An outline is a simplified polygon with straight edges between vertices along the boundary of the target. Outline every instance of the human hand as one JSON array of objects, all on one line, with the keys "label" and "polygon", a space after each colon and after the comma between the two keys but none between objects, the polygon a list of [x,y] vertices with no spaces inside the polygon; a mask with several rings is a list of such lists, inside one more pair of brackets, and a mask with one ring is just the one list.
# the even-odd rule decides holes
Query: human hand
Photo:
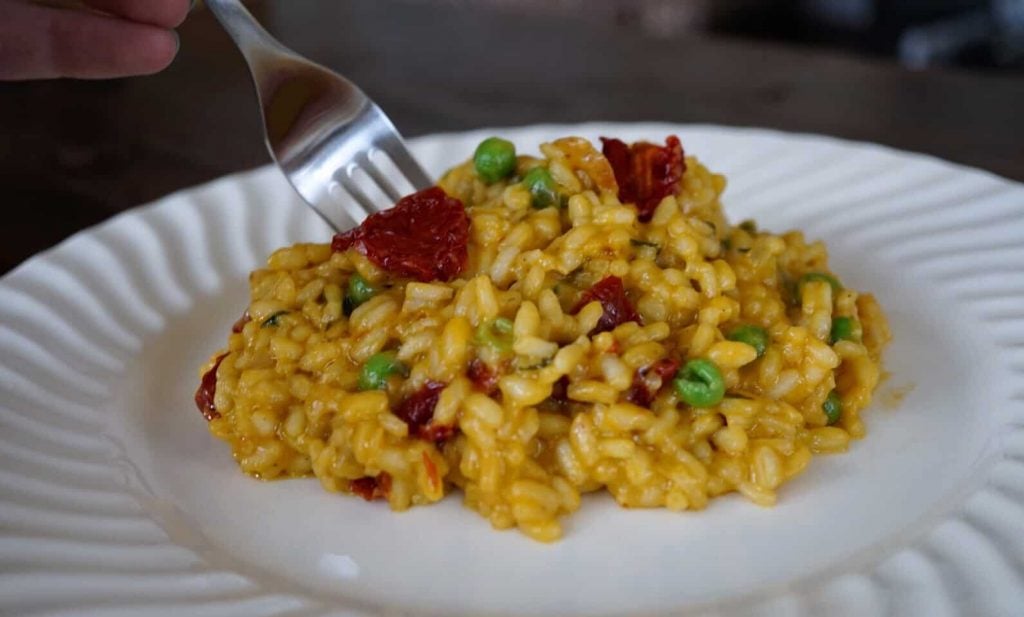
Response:
[{"label": "human hand", "polygon": [[66,77],[97,79],[149,74],[162,70],[170,64],[178,50],[178,36],[173,30],[185,19],[190,7],[190,0],[47,0],[46,4],[28,0],[0,0],[0,80],[18,80]]}]

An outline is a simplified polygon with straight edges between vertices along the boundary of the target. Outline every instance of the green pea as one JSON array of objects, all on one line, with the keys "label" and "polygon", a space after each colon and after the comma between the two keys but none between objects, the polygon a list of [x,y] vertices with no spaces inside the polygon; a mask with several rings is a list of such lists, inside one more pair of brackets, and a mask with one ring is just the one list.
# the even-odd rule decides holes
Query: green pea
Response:
[{"label": "green pea", "polygon": [[478,327],[476,331],[476,340],[481,344],[486,345],[500,352],[506,352],[511,351],[513,343],[513,323],[509,318],[500,317],[490,321],[482,322]]},{"label": "green pea", "polygon": [[806,283],[814,281],[827,282],[831,287],[834,294],[843,290],[843,287],[837,278],[830,274],[821,272],[813,272],[804,274],[799,280],[797,292],[801,299],[803,294],[803,289]]},{"label": "green pea", "polygon": [[759,358],[763,356],[767,348],[769,340],[767,331],[763,328],[748,324],[742,325],[732,330],[727,337],[728,340],[740,342],[749,345],[755,349]]},{"label": "green pea", "polygon": [[828,420],[828,425],[833,425],[840,419],[842,412],[842,402],[836,390],[831,390],[822,406],[824,412]]},{"label": "green pea", "polygon": [[833,319],[830,335],[830,343],[834,344],[839,341],[844,340],[858,341],[862,334],[860,325],[858,321],[851,317],[840,316]]},{"label": "green pea", "polygon": [[397,374],[406,374],[407,369],[396,357],[394,352],[383,352],[372,355],[363,366],[358,381],[359,390],[367,390],[384,389],[390,376]]},{"label": "green pea", "polygon": [[491,184],[508,176],[515,170],[516,162],[516,154],[514,145],[509,141],[496,137],[492,137],[480,142],[474,154],[474,165],[478,174],[484,182]]},{"label": "green pea", "polygon": [[367,301],[375,295],[377,291],[368,281],[356,272],[349,280],[344,300],[344,311],[347,316],[357,307]]},{"label": "green pea", "polygon": [[555,182],[549,171],[542,167],[537,167],[527,172],[523,178],[523,182],[531,194],[533,207],[540,209],[559,203]]},{"label": "green pea", "polygon": [[274,327],[278,326],[280,322],[280,318],[290,312],[286,310],[282,310],[274,313],[262,322],[261,328]]},{"label": "green pea", "polygon": [[718,367],[708,359],[696,359],[690,361],[678,372],[673,384],[681,399],[686,403],[694,407],[710,407],[718,403],[723,399],[725,392],[725,385],[723,377]]},{"label": "green pea", "polygon": [[741,229],[745,231],[749,234],[753,234],[757,233],[757,229],[755,221],[749,219],[741,222],[738,226]]}]

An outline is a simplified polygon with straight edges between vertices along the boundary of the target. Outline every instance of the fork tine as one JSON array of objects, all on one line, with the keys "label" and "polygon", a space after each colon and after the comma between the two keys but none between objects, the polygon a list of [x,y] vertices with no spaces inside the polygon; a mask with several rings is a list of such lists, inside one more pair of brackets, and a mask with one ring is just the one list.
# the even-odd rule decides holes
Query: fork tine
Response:
[{"label": "fork tine", "polygon": [[416,190],[421,190],[434,185],[433,181],[407,149],[404,143],[395,134],[384,136],[377,141],[376,146],[387,154],[399,170]]},{"label": "fork tine", "polygon": [[[393,202],[398,201],[405,188],[389,167],[378,167],[369,159],[368,151],[376,148],[386,155],[415,190],[427,189],[434,183],[408,151],[394,125],[381,109],[352,82],[327,68],[299,56],[271,37],[244,7],[240,0],[208,0],[209,7],[243,53],[254,80],[261,108],[267,145],[273,158],[294,188],[311,207],[335,229],[347,226],[351,221],[333,219],[342,209],[357,222],[380,210],[366,192],[376,195],[378,191]],[[282,83],[309,94],[297,106],[294,97],[280,96]],[[352,174],[357,167],[365,172],[373,189],[360,177],[358,184]],[[287,127],[286,131],[271,130],[266,120],[273,118],[277,127]]]},{"label": "fork tine", "polygon": [[402,196],[392,182],[384,176],[370,158],[367,152],[362,152],[356,157],[356,162],[378,186],[390,200],[392,204],[400,200]]},{"label": "fork tine", "polygon": [[341,171],[337,175],[337,180],[339,188],[343,190],[351,197],[355,204],[349,203],[343,199],[342,202],[350,216],[358,223],[362,222],[366,217],[379,211],[379,209],[373,201],[356,183],[354,179],[351,175],[351,169]]}]

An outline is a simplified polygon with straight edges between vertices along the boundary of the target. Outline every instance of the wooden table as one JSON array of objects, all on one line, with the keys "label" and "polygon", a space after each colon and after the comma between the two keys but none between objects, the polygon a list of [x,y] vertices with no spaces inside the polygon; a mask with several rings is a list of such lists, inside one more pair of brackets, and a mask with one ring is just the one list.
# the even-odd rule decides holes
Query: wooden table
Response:
[{"label": "wooden table", "polygon": [[[879,142],[983,168],[1024,181],[1024,79],[1014,75],[907,71],[887,62],[848,58],[815,50],[692,35],[671,40],[652,39],[623,27],[615,30],[589,20],[494,12],[443,3],[366,0],[253,2],[257,14],[286,44],[352,78],[380,103],[406,135],[497,125],[598,120],[656,120],[770,127]],[[267,162],[251,87],[242,60],[207,12],[198,10],[181,29],[182,51],[172,68],[155,77],[105,82],[45,82],[0,84],[0,188],[7,218],[0,230],[0,273],[82,228],[174,190]]]}]

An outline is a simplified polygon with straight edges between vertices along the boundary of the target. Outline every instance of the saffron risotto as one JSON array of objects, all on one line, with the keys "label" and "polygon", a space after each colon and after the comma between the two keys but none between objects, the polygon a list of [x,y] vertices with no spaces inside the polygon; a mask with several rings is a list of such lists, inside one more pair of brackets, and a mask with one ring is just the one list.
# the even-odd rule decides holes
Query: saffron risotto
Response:
[{"label": "saffron risotto", "polygon": [[[861,416],[880,380],[882,351],[891,336],[882,309],[871,295],[845,287],[830,270],[826,248],[795,231],[778,235],[726,221],[720,201],[727,181],[678,149],[675,172],[662,170],[673,145],[636,144],[618,161],[582,138],[568,137],[542,145],[540,157],[508,155],[498,166],[481,154],[447,172],[438,183],[447,197],[460,201],[469,224],[463,265],[452,277],[417,277],[393,269],[364,243],[302,244],[280,249],[250,276],[250,305],[221,350],[201,370],[202,384],[196,398],[214,436],[227,442],[242,472],[261,479],[316,476],[325,490],[387,501],[393,511],[436,502],[455,490],[496,529],[516,527],[533,539],[552,542],[563,535],[562,518],[580,507],[580,494],[606,490],[623,507],[701,510],[711,498],[735,491],[762,507],[775,504],[780,487],[806,469],[815,454],[841,453],[866,432]],[[652,177],[667,187],[663,194],[649,190]]]}]

